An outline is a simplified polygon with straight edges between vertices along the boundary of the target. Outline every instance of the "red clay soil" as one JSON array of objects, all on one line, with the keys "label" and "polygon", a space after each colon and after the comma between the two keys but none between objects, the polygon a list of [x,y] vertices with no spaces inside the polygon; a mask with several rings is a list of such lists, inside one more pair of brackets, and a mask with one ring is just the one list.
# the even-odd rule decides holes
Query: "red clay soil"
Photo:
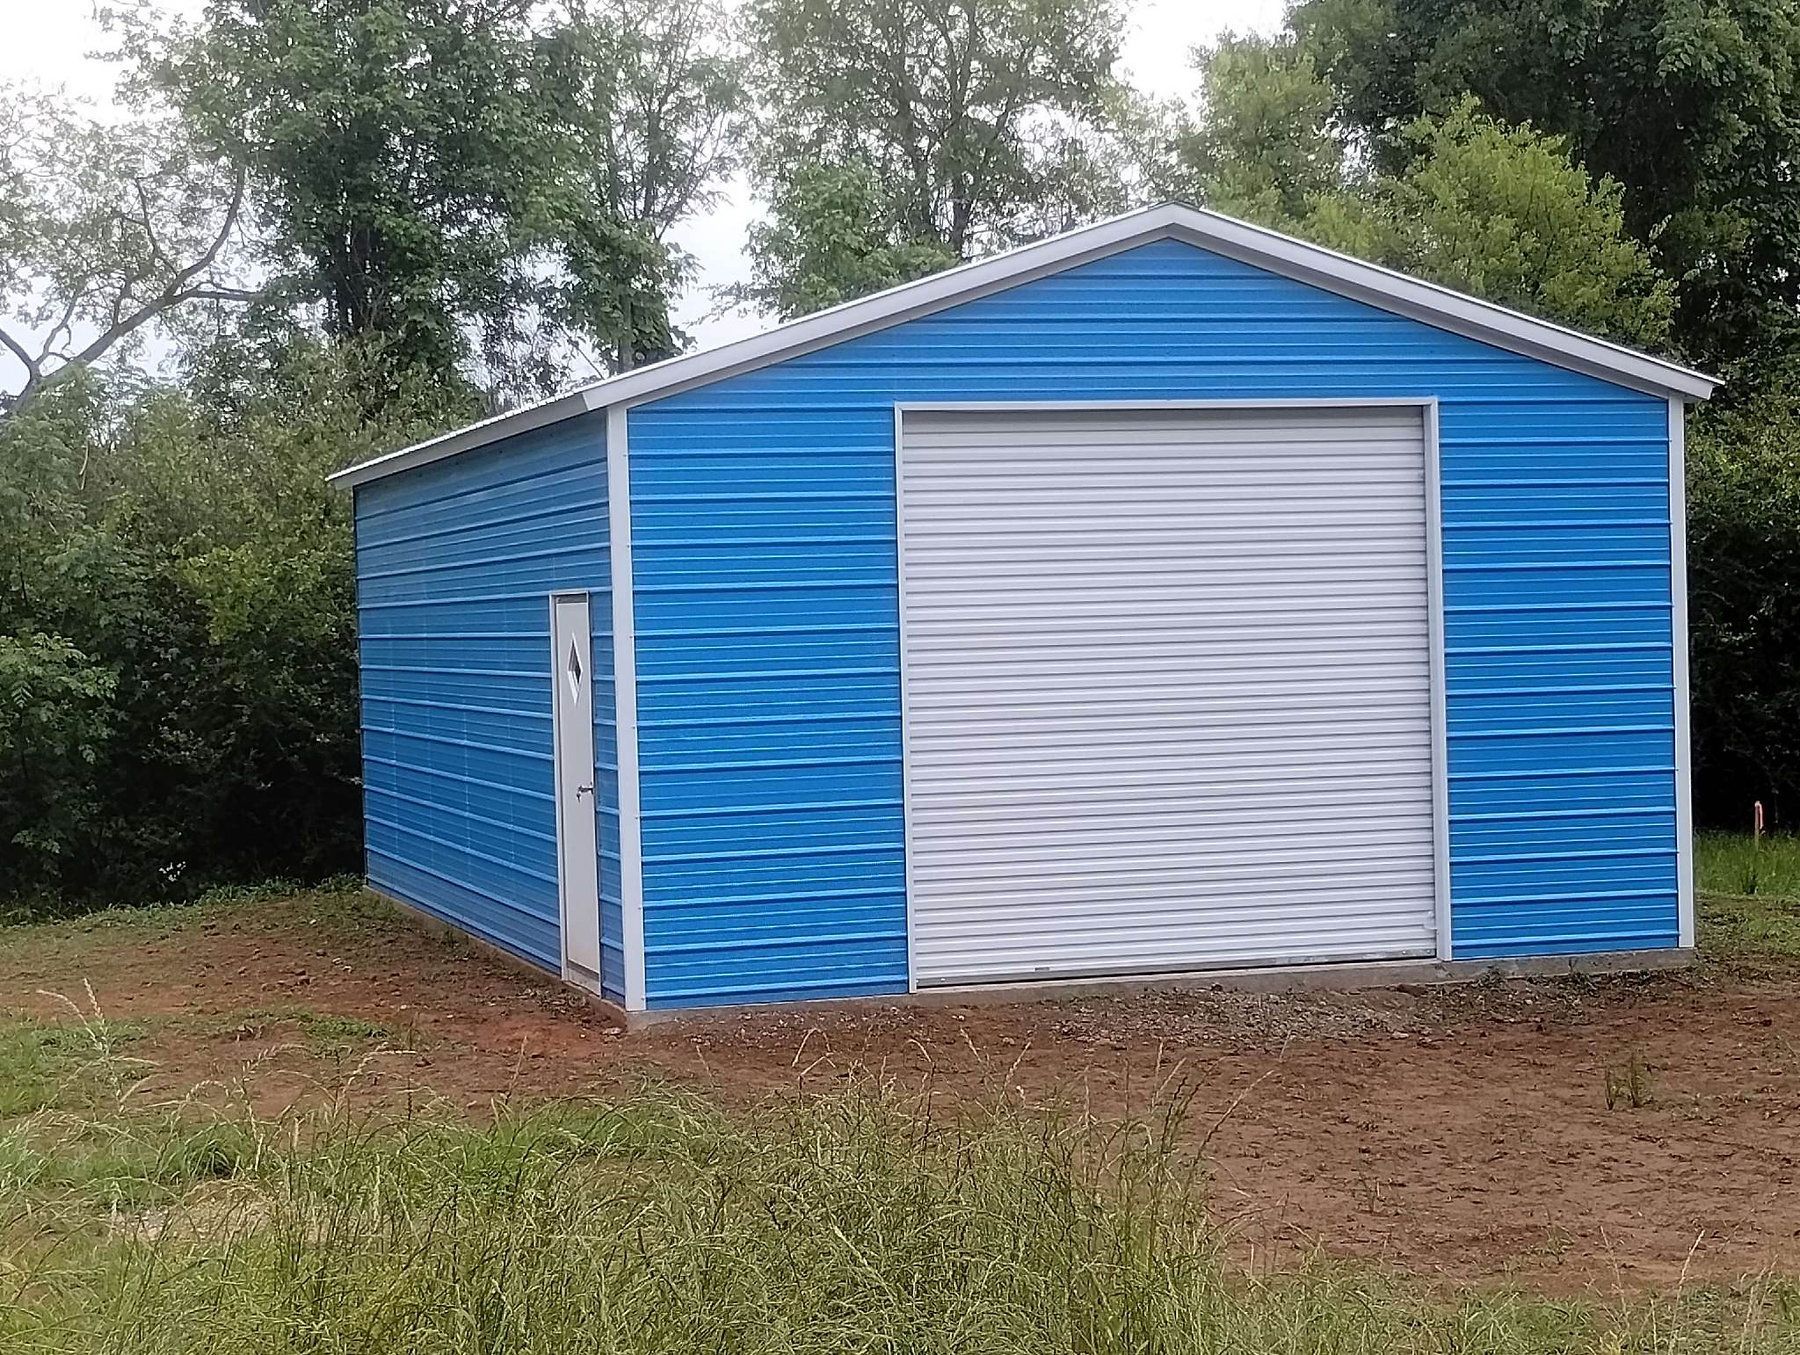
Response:
[{"label": "red clay soil", "polygon": [[[1597,981],[1543,981],[1355,994],[1251,995],[1212,990],[1028,1004],[933,1008],[878,1003],[690,1019],[630,1035],[562,990],[382,915],[306,900],[212,910],[201,923],[23,931],[0,943],[0,1010],[66,1020],[88,986],[110,1020],[146,1019],[151,1033],[132,1049],[154,1062],[153,1087],[181,1091],[207,1079],[240,1080],[266,1109],[312,1093],[353,1057],[370,1086],[415,1086],[479,1109],[498,1097],[616,1091],[649,1076],[710,1089],[732,1104],[815,1086],[873,1067],[907,1086],[928,1078],[952,1095],[1007,1094],[1114,1114],[1144,1112],[1154,1095],[1192,1094],[1184,1132],[1204,1145],[1213,1207],[1252,1264],[1279,1263],[1313,1247],[1454,1279],[1513,1280],[1556,1291],[1639,1289],[1800,1267],[1800,969],[1710,967],[1695,973]],[[371,1021],[390,1033],[349,1056],[322,1054],[304,1040],[307,1012]]]}]

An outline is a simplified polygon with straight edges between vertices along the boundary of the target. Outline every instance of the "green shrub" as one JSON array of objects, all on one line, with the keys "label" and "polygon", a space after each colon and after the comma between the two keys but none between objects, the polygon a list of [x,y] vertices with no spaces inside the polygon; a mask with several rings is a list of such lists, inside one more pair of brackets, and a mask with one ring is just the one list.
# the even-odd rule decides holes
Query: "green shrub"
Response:
[{"label": "green shrub", "polygon": [[1759,396],[1695,413],[1688,442],[1688,549],[1696,815],[1706,825],[1748,827],[1752,802],[1761,799],[1779,822],[1800,811],[1800,381],[1798,377]]},{"label": "green shrub", "polygon": [[297,341],[258,354],[236,346],[219,350],[179,388],[109,387],[94,379],[75,379],[0,422],[0,901],[45,898],[66,906],[188,898],[216,886],[273,877],[312,880],[359,866],[360,828],[354,582],[348,499],[325,486],[328,472],[469,413],[456,398],[420,387],[374,411],[363,405],[369,355]]}]

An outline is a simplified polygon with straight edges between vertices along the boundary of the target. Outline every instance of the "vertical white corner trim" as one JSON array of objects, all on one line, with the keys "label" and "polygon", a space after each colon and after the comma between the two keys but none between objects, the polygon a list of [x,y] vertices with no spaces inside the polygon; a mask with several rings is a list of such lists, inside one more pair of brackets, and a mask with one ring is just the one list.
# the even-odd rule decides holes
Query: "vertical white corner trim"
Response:
[{"label": "vertical white corner trim", "polygon": [[1689,948],[1696,946],[1695,847],[1693,826],[1685,492],[1685,404],[1679,397],[1668,400],[1669,489],[1675,796],[1679,946]]},{"label": "vertical white corner trim", "polygon": [[1438,401],[1434,397],[1423,405],[1425,465],[1425,483],[1433,778],[1432,783],[1435,865],[1437,959],[1447,962],[1453,959],[1446,675],[1442,495]]},{"label": "vertical white corner trim", "polygon": [[607,478],[617,753],[618,758],[622,920],[626,1010],[634,1012],[646,1009],[642,849],[637,721],[630,485],[626,410],[616,406],[607,411]]}]

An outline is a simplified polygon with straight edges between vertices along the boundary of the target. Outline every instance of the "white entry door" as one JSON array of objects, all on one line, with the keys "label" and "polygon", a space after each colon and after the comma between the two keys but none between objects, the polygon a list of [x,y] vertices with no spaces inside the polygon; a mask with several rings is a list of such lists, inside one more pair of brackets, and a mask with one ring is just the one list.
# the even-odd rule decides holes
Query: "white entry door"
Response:
[{"label": "white entry door", "polygon": [[1185,970],[1211,966],[1433,955],[1436,941],[1432,702],[1424,417],[1418,406],[1294,408],[904,411],[900,446],[903,667],[914,982],[921,984]]},{"label": "white entry door", "polygon": [[552,636],[553,714],[561,924],[565,978],[599,991],[601,956],[591,649],[589,602],[585,593],[552,596]]}]

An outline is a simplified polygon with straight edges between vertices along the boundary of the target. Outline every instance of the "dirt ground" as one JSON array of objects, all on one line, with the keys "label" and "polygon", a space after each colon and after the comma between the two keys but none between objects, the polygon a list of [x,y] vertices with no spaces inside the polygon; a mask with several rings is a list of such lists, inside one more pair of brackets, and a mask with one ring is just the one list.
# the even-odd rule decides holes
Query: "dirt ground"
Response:
[{"label": "dirt ground", "polygon": [[[92,999],[108,1020],[140,1023],[152,1090],[183,1091],[207,1079],[241,1080],[264,1110],[315,1094],[354,1067],[369,1094],[416,1086],[479,1109],[499,1097],[615,1092],[652,1077],[707,1089],[734,1103],[817,1086],[872,1068],[908,1087],[927,1079],[951,1096],[1004,1094],[1118,1115],[1191,1094],[1183,1132],[1204,1146],[1212,1205],[1250,1265],[1279,1264],[1312,1247],[1456,1280],[1514,1281],[1557,1292],[1635,1290],[1800,1266],[1800,966],[1719,966],[1659,977],[1521,982],[1354,994],[1250,995],[1213,990],[1029,1004],[934,1008],[875,1003],[686,1020],[630,1035],[562,991],[375,910],[301,900],[213,909],[185,923],[31,929],[0,939],[0,1010],[65,1021]],[[327,1017],[378,1028],[349,1050],[307,1036]]]}]

